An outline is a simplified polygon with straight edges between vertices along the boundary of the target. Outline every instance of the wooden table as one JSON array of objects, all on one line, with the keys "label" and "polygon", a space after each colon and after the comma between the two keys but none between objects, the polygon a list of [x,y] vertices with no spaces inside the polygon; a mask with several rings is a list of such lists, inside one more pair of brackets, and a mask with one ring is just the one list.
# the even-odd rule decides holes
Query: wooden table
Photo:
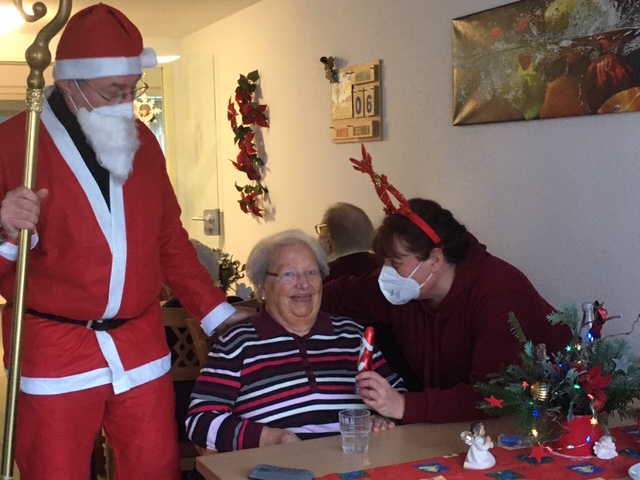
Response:
[{"label": "wooden table", "polygon": [[[397,427],[389,431],[371,433],[368,453],[359,455],[347,454],[342,453],[340,436],[335,436],[283,445],[251,449],[199,457],[196,461],[197,469],[209,480],[246,480],[248,472],[259,463],[290,467],[310,469],[316,477],[332,473],[339,473],[401,463],[438,456],[450,453],[466,451],[467,447],[460,438],[460,433],[469,429],[471,422],[446,424],[416,424]],[[487,419],[487,433],[496,444],[499,433],[514,433],[512,419],[505,417]]]}]

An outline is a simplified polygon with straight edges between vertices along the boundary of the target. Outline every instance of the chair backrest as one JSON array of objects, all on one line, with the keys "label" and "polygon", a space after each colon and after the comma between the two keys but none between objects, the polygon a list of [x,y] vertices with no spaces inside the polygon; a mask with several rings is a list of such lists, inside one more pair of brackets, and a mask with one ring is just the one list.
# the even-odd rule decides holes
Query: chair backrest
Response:
[{"label": "chair backrest", "polygon": [[162,319],[171,353],[171,375],[173,381],[195,381],[199,374],[201,365],[194,341],[190,332],[187,326],[187,319],[191,318],[188,312],[181,308],[162,308]]},{"label": "chair backrest", "polygon": [[256,298],[252,298],[250,299],[233,303],[234,308],[235,307],[239,307],[249,309],[259,310],[262,303],[261,299]]},{"label": "chair backrest", "polygon": [[[176,406],[176,421],[178,428],[178,441],[180,465],[181,472],[190,472],[194,467],[196,458],[199,454],[197,447],[189,441],[184,430],[184,423],[190,400],[190,395],[201,368],[200,356],[196,345],[201,341],[207,342],[206,335],[195,320],[182,307],[162,307],[162,319],[168,344],[171,351],[171,375],[174,387]],[[194,331],[194,335],[190,333],[188,326],[189,321],[193,322],[201,332]],[[197,341],[193,339],[197,336]]]},{"label": "chair backrest", "polygon": [[193,342],[193,346],[200,364],[202,366],[206,363],[206,359],[211,346],[217,336],[214,331],[213,337],[207,337],[202,328],[195,319],[190,317],[186,319],[186,326]]}]

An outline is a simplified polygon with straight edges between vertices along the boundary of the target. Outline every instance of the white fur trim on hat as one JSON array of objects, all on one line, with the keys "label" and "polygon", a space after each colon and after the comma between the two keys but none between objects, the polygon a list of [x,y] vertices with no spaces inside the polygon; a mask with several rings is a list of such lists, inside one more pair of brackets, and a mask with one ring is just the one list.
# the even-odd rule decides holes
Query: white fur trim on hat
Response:
[{"label": "white fur trim on hat", "polygon": [[117,76],[132,75],[142,75],[142,65],[140,57],[133,57],[129,58],[121,57],[104,57],[102,58],[87,58],[81,59],[59,60],[55,61],[52,74],[55,80],[76,79],[88,79]]}]

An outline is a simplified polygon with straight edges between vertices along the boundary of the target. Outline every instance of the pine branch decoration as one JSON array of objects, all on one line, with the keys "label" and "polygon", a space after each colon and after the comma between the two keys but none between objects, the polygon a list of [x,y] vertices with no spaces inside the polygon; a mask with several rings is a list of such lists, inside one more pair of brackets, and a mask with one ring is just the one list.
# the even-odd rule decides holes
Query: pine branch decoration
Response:
[{"label": "pine branch decoration", "polygon": [[521,326],[514,313],[511,310],[508,315],[508,320],[510,327],[510,329],[515,338],[522,344],[524,344],[528,341]]},{"label": "pine branch decoration", "polygon": [[546,317],[551,325],[564,325],[570,328],[573,337],[565,348],[549,357],[543,344],[535,345],[527,339],[521,326],[514,314],[510,312],[508,318],[510,329],[515,338],[523,345],[520,365],[507,365],[499,371],[489,375],[487,381],[476,383],[475,388],[486,398],[494,397],[503,401],[501,409],[484,400],[477,405],[490,415],[510,415],[514,417],[518,429],[522,435],[536,435],[533,441],[537,443],[547,443],[559,438],[559,426],[562,419],[571,420],[574,415],[591,415],[604,424],[609,414],[616,414],[623,418],[633,418],[639,411],[633,406],[635,400],[640,398],[640,366],[636,357],[632,355],[630,346],[622,339],[597,338],[589,334],[585,340],[579,336],[584,327],[584,320],[579,317],[576,305],[562,307]]}]

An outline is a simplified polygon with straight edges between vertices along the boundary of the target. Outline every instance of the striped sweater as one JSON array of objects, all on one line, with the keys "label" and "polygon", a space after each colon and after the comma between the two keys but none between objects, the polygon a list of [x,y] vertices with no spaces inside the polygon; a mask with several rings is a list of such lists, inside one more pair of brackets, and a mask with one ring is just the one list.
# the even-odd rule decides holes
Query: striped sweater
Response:
[{"label": "striped sweater", "polygon": [[[268,314],[263,307],[260,313],[228,330],[215,343],[195,385],[185,424],[188,436],[196,445],[221,452],[258,447],[263,425],[275,428],[287,429],[303,440],[337,434],[339,430],[337,413],[344,408],[365,408],[364,402],[354,392],[356,368],[363,328],[346,317],[333,317],[321,312],[310,332],[302,337],[289,333]],[[391,371],[376,347],[373,359],[373,368],[397,390],[405,391],[402,379]]]}]

